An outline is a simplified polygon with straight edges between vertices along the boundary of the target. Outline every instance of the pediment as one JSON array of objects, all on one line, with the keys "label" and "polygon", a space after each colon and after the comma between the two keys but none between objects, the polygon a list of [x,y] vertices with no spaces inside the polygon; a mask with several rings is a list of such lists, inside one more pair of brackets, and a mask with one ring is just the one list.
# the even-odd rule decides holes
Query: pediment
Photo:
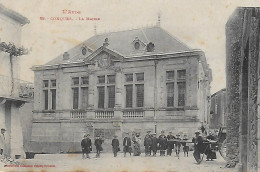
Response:
[{"label": "pediment", "polygon": [[86,58],[85,58],[84,62],[87,63],[96,64],[101,68],[106,68],[114,65],[114,62],[119,61],[123,61],[124,57],[118,53],[114,51],[109,49],[106,47],[102,46],[91,54]]}]

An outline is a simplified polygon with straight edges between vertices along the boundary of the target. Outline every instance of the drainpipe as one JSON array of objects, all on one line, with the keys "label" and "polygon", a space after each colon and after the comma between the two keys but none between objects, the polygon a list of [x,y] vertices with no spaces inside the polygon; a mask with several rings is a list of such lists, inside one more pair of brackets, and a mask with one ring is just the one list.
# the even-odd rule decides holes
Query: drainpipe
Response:
[{"label": "drainpipe", "polygon": [[157,115],[157,68],[158,60],[154,60],[154,67],[155,71],[154,75],[155,73],[154,87],[155,91],[154,89],[154,121],[155,129],[155,133],[157,133],[157,117],[156,119]]}]

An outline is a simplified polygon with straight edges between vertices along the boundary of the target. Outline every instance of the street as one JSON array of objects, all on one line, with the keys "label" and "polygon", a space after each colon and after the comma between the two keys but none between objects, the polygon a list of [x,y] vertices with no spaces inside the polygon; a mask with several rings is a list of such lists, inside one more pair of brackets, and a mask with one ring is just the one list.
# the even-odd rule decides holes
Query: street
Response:
[{"label": "street", "polygon": [[18,167],[11,166],[3,168],[3,171],[59,171],[96,172],[145,172],[192,172],[196,171],[203,172],[218,172],[227,171],[225,172],[235,171],[235,169],[231,169],[225,168],[225,162],[218,152],[217,155],[217,159],[213,161],[205,161],[205,157],[201,164],[197,165],[192,155],[192,151],[189,152],[189,157],[184,157],[181,151],[180,158],[179,160],[175,155],[173,156],[159,157],[161,156],[153,157],[144,157],[144,154],[138,157],[130,157],[128,153],[126,157],[123,157],[123,153],[119,153],[118,157],[114,158],[112,153],[108,153],[102,154],[100,158],[96,159],[94,153],[90,154],[91,159],[82,159],[82,154],[37,154],[34,159],[18,160],[23,164]]}]

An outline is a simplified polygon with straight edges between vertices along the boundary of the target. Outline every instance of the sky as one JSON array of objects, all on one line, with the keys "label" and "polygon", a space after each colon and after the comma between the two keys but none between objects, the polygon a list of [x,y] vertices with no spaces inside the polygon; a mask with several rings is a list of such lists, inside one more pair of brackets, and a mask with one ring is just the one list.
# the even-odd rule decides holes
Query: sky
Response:
[{"label": "sky", "polygon": [[[33,82],[34,76],[30,68],[34,65],[42,65],[53,59],[60,54],[77,45],[94,35],[94,26],[96,25],[97,34],[113,31],[127,30],[155,25],[157,23],[158,13],[161,17],[161,27],[179,40],[183,42],[192,49],[200,49],[205,52],[206,59],[209,65],[212,70],[213,80],[211,84],[211,92],[212,94],[226,87],[226,76],[225,67],[226,57],[225,42],[226,38],[225,33],[225,26],[230,16],[238,6],[260,6],[260,1],[256,0],[247,1],[233,0],[73,0],[0,0],[3,5],[21,14],[29,19],[30,23],[22,27],[22,45],[32,50],[28,55],[21,57],[21,79]],[[58,17],[87,18],[99,18],[99,21],[83,20],[64,21],[50,20],[53,17]],[[80,14],[64,14],[62,10],[80,11]],[[46,20],[40,20],[42,16]]]}]

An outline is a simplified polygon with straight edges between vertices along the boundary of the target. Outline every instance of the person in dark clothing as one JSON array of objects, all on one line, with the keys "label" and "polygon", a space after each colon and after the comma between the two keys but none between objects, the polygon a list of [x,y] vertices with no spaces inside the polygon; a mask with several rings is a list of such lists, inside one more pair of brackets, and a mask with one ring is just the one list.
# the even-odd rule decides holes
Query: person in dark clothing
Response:
[{"label": "person in dark clothing", "polygon": [[184,157],[187,156],[188,158],[189,147],[186,142],[187,141],[188,141],[187,135],[185,133],[184,135],[183,142],[182,143],[184,155]]},{"label": "person in dark clothing", "polygon": [[[206,151],[205,152],[206,156],[207,154],[206,161],[212,160],[210,161],[213,161],[213,159],[216,159],[216,152],[215,152],[211,150],[211,145],[213,144],[209,144],[207,147]],[[210,142],[211,141],[215,141],[216,139],[211,132],[209,132],[209,136],[207,136],[207,140]]]},{"label": "person in dark clothing", "polygon": [[96,149],[97,153],[96,154],[96,158],[99,158],[100,157],[100,153],[102,150],[102,139],[98,136],[97,135],[95,142]]},{"label": "person in dark clothing", "polygon": [[175,136],[172,135],[172,132],[169,132],[169,135],[167,135],[167,155],[171,156],[172,152],[172,149],[174,149],[174,142]]},{"label": "person in dark clothing", "polygon": [[[83,136],[85,137],[84,138],[81,142],[82,151],[82,155],[83,159],[87,158],[91,158],[89,156],[89,154],[92,150],[92,146],[91,139],[89,137],[90,135],[88,134]],[[86,157],[85,155],[86,153]]]},{"label": "person in dark clothing", "polygon": [[156,137],[156,133],[153,133],[151,139],[151,149],[153,153],[153,156],[156,156],[157,151],[158,139]]},{"label": "person in dark clothing", "polygon": [[114,155],[114,157],[117,157],[117,153],[119,150],[119,140],[118,140],[116,135],[115,135],[113,140],[112,141],[112,147]]},{"label": "person in dark clothing", "polygon": [[197,163],[200,164],[201,162],[201,157],[200,155],[202,151],[203,153],[203,139],[201,135],[200,137],[200,133],[198,130],[196,133],[195,131],[195,136],[196,134],[195,139],[194,137],[192,141],[194,144],[194,151],[193,155]]},{"label": "person in dark clothing", "polygon": [[177,133],[176,137],[175,141],[176,139],[175,144],[175,149],[176,155],[178,158],[179,159],[180,148],[181,146],[181,141],[180,134],[178,134]]},{"label": "person in dark clothing", "polygon": [[131,157],[132,150],[131,145],[131,140],[129,136],[129,133],[126,133],[126,135],[123,141],[123,143],[124,149],[123,147],[124,154],[124,158],[126,156],[126,152],[130,152],[129,153]]},{"label": "person in dark clothing", "polygon": [[151,154],[151,137],[150,132],[152,131],[147,131],[147,133],[144,139],[145,152],[145,156],[150,156]]},{"label": "person in dark clothing", "polygon": [[161,130],[161,134],[158,139],[159,141],[160,156],[165,156],[165,151],[167,148],[167,138],[164,133],[166,132],[162,131]]}]

